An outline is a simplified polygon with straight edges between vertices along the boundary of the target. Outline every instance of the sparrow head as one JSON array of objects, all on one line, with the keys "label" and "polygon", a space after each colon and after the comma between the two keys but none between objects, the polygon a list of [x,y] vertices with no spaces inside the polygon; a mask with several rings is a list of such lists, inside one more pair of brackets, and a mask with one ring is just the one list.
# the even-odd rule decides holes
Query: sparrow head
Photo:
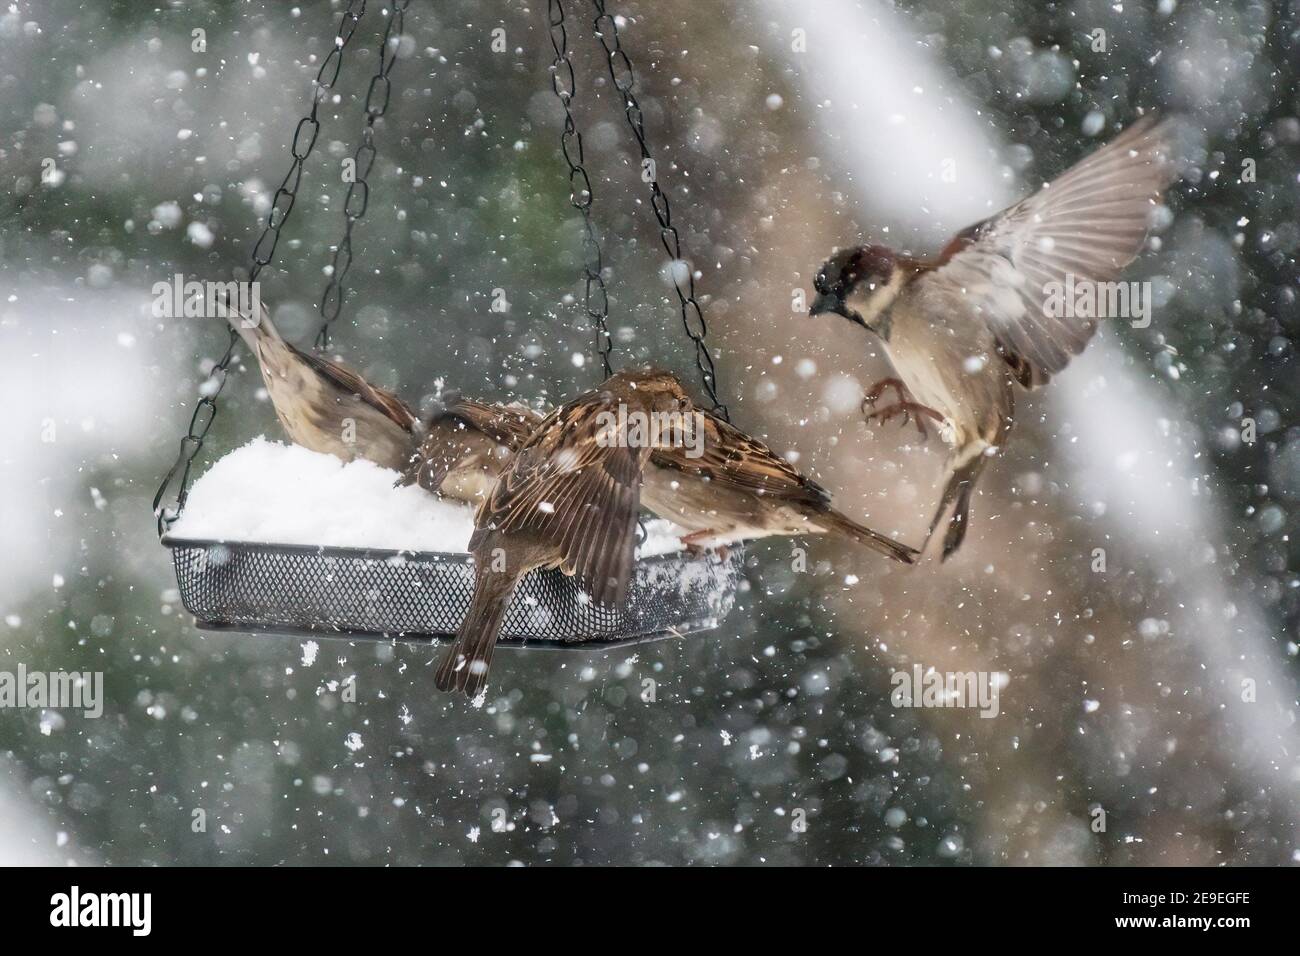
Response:
[{"label": "sparrow head", "polygon": [[886,247],[875,244],[836,251],[819,270],[814,281],[816,296],[808,311],[811,316],[832,312],[870,329],[876,329],[876,319],[898,291],[894,280],[897,272],[895,254]]},{"label": "sparrow head", "polygon": [[627,368],[614,373],[601,387],[617,396],[626,396],[633,391],[642,402],[656,410],[685,410],[691,407],[690,399],[676,375],[668,371],[650,366],[635,368]]}]

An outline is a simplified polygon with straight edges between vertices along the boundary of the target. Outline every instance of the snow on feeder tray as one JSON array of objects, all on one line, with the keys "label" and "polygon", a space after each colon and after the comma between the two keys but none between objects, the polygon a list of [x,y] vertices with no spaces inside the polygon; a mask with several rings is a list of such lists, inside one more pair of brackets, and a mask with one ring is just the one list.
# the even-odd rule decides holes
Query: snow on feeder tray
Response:
[{"label": "snow on feeder tray", "polygon": [[[172,465],[152,502],[162,545],[171,549],[182,601],[203,629],[420,640],[454,634],[468,608],[473,590],[473,568],[466,550],[473,514],[416,488],[392,489],[394,474],[366,461],[343,464],[305,449],[258,441],[219,461],[191,490],[194,462],[204,447],[239,339],[232,327],[226,350],[211,370]],[[502,629],[502,644],[577,647],[635,642],[715,627],[732,607],[745,549],[739,544],[723,555],[683,553],[668,522],[650,521],[640,547],[626,605],[614,609],[594,603],[572,579],[557,571],[536,571],[520,581]],[[562,0],[548,0],[546,17],[554,52],[549,83],[566,116],[558,144],[569,171],[569,201],[583,220],[582,307],[595,332],[595,351],[608,378],[612,346],[602,256],[592,218],[593,197],[572,105],[576,86]],[[346,279],[353,260],[352,233],[369,206],[369,176],[377,158],[376,132],[392,98],[392,76],[408,2],[398,0],[385,6],[374,74],[364,98],[365,123],[353,158],[357,174],[348,184],[342,204],[344,224],[319,306],[318,350],[328,349],[330,328],[346,300]],[[310,111],[299,120],[290,140],[291,163],[271,203],[248,270],[247,288],[255,288],[262,270],[272,263],[282,230],[292,216],[303,171],[321,133],[320,104],[335,96],[343,60],[366,6],[350,4],[338,19],[335,42],[316,73]],[[593,0],[592,32],[603,48],[620,109],[645,169],[653,168],[630,60],[622,47],[616,18],[601,0]],[[716,374],[691,268],[672,269],[682,324],[714,413],[729,421],[727,409],[718,399]],[[674,265],[687,263],[668,198],[654,175],[645,180],[664,252]],[[289,481],[289,469],[257,459],[277,456],[309,475],[314,467],[337,488],[326,504],[317,497],[319,481]],[[242,473],[240,484],[221,478]],[[324,460],[309,466],[304,455]]]},{"label": "snow on feeder tray", "polygon": [[[259,438],[219,460],[191,489],[185,511],[162,539],[172,554],[182,601],[202,629],[420,641],[453,635],[473,592],[473,569],[466,550],[474,517],[470,507],[440,499],[417,487],[393,487],[397,474],[362,459],[346,464],[330,456]],[[573,579],[557,571],[533,572],[521,582],[503,626],[502,644],[574,647],[632,643],[715,627],[732,608],[743,550],[695,555],[677,549],[681,530],[658,518],[647,523],[626,605],[610,608],[591,601]]]}]

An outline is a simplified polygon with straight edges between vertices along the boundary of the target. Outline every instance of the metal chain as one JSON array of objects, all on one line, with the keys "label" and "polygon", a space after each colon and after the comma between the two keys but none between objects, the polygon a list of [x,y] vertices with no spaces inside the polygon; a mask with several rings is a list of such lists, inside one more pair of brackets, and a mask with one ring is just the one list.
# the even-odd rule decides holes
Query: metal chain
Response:
[{"label": "metal chain", "polygon": [[[263,231],[254,247],[248,282],[256,281],[263,268],[272,262],[281,231],[293,211],[304,165],[314,147],[320,130],[319,107],[337,81],[342,65],[343,53],[365,11],[366,0],[349,0],[347,8],[341,16],[331,50],[322,62],[314,81],[313,97],[310,112],[299,121],[290,144],[292,162],[272,201]],[[193,412],[186,435],[181,439],[178,456],[165,476],[153,499],[153,508],[160,537],[179,516],[185,507],[194,462],[215,419],[217,411],[216,400],[225,386],[228,371],[239,337],[232,325],[226,351],[214,367],[205,386],[209,386],[209,393],[203,393]],[[168,490],[180,478],[171,508],[161,504]]]},{"label": "metal chain", "polygon": [[582,214],[584,227],[583,250],[584,309],[596,328],[597,346],[606,379],[613,373],[611,363],[612,341],[608,328],[608,295],[603,276],[603,259],[591,216],[593,196],[589,176],[584,166],[583,139],[577,128],[571,106],[576,87],[575,75],[570,55],[562,0],[548,0],[548,16],[551,41],[555,56],[550,68],[553,89],[565,112],[564,125],[560,140],[562,154],[569,168],[570,204]]},{"label": "metal chain", "polygon": [[[404,16],[411,0],[390,0],[386,18],[386,24],[379,46],[379,65],[368,89],[365,104],[366,121],[362,131],[361,140],[352,157],[354,176],[344,200],[345,231],[333,254],[330,277],[319,304],[319,310],[322,320],[314,345],[319,351],[329,347],[329,327],[340,313],[346,294],[344,281],[352,264],[352,236],[355,225],[365,216],[369,199],[369,185],[367,179],[377,156],[374,140],[374,127],[377,120],[386,114],[391,94],[390,74],[397,59],[397,44],[391,41],[403,33]],[[359,204],[353,206],[358,196]]]},{"label": "metal chain", "polygon": [[[672,222],[669,200],[659,185],[656,168],[646,140],[643,114],[634,91],[635,79],[631,62],[621,45],[615,18],[607,12],[604,0],[591,0],[597,14],[593,24],[595,34],[606,53],[611,81],[623,99],[625,117],[640,150],[643,173],[651,188],[651,206],[660,226],[661,242],[674,264],[684,263],[678,231]],[[725,420],[730,421],[727,408],[719,401],[716,389],[716,370],[705,341],[708,329],[696,296],[693,272],[688,267],[684,282],[674,269],[673,282],[679,300],[683,328],[695,346],[696,362],[708,397],[713,403],[713,411]]]}]

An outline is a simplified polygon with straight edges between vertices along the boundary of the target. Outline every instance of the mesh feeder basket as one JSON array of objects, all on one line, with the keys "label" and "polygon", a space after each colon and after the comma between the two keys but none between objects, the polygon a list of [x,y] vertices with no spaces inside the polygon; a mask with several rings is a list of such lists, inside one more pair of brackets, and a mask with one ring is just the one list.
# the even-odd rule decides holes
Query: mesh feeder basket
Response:
[{"label": "mesh feeder basket", "polygon": [[[171,550],[182,601],[201,629],[418,642],[436,641],[454,634],[469,606],[473,590],[473,566],[466,554],[439,553],[181,539],[167,534],[161,542]],[[721,554],[670,553],[637,560],[627,602],[621,607],[606,607],[591,600],[572,578],[558,571],[535,571],[521,579],[504,622],[500,644],[578,648],[629,644],[716,628],[732,608],[743,562],[743,547]]]}]

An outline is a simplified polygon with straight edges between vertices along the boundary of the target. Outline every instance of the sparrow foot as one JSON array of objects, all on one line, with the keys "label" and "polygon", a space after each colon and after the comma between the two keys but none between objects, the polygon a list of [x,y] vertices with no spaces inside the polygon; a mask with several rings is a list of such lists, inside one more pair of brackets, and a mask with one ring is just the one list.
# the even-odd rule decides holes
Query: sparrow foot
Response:
[{"label": "sparrow foot", "polygon": [[925,426],[922,416],[931,418],[940,423],[945,420],[942,414],[931,408],[914,401],[906,400],[901,400],[883,408],[873,411],[866,416],[868,421],[879,420],[882,424],[901,415],[904,427],[910,420],[915,425],[923,438],[928,440],[929,434]]},{"label": "sparrow foot", "polygon": [[904,382],[900,379],[895,377],[887,377],[876,382],[865,393],[861,408],[865,415],[869,408],[873,408],[886,390],[891,388],[895,390],[898,403],[912,401],[912,397]]},{"label": "sparrow foot", "polygon": [[697,558],[707,553],[711,549],[699,543],[715,536],[719,533],[713,529],[703,529],[688,533],[680,538],[680,543],[685,551],[693,558]]}]

